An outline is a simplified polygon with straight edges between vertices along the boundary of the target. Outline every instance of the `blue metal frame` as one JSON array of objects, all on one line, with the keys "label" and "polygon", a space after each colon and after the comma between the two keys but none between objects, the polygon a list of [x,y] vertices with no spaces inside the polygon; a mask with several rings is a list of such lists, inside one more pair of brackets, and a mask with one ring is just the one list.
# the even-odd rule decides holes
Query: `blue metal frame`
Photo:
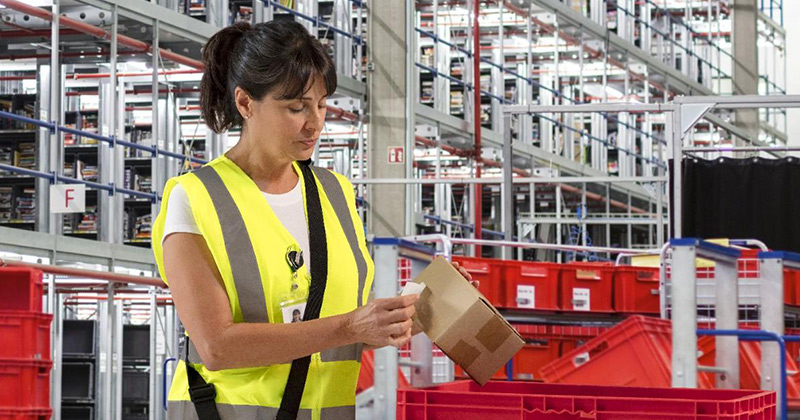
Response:
[{"label": "blue metal frame", "polygon": [[739,250],[727,247],[695,238],[674,238],[669,240],[672,247],[687,246],[693,246],[700,250],[720,255],[727,258],[739,259],[741,253]]},{"label": "blue metal frame", "polygon": [[779,259],[796,263],[800,263],[800,253],[788,252],[777,252],[770,251],[766,252],[758,252],[758,259]]},{"label": "blue metal frame", "polygon": [[162,400],[164,412],[168,410],[168,406],[167,402],[168,400],[167,379],[168,375],[167,374],[167,366],[169,362],[177,362],[177,359],[171,357],[164,360],[162,367],[163,376],[162,377]]},{"label": "blue metal frame", "polygon": [[781,416],[781,420],[786,420],[787,416],[788,402],[787,395],[786,350],[785,341],[800,341],[800,337],[783,337],[773,332],[758,330],[716,330],[698,329],[696,335],[717,336],[735,336],[744,341],[771,341],[779,343],[781,373],[781,393],[780,397]]},{"label": "blue metal frame", "polygon": [[143,151],[151,153],[155,156],[162,155],[201,164],[209,163],[205,160],[186,156],[163,149],[154,146],[150,147],[118,139],[72,128],[58,125],[58,122],[47,122],[40,120],[30,118],[4,111],[0,111],[0,117],[7,118],[39,126],[40,127],[49,129],[51,133],[55,133],[56,131],[68,133],[90,138],[107,143],[113,148],[116,145]]},{"label": "blue metal frame", "polygon": [[[574,104],[581,103],[577,100],[568,96],[557,90],[543,85],[537,82],[532,78],[528,78],[486,58],[481,58],[481,62],[485,63],[526,82],[531,85],[537,88],[546,90],[559,97],[567,100]],[[645,132],[635,127],[625,123],[605,112],[599,112],[604,118],[633,130],[662,144],[667,145],[666,140]],[[439,37],[432,33],[415,27],[416,31],[431,38],[437,43],[441,43],[457,50],[465,54],[468,58],[472,58],[472,53],[457,45],[443,40]],[[436,76],[444,77],[467,87],[472,91],[472,85],[461,80],[455,79],[434,69],[419,63],[414,63],[419,67],[431,72]],[[481,93],[506,103],[505,99],[482,90]],[[561,127],[569,127],[560,123],[556,123]],[[540,114],[533,114],[539,116]],[[592,137],[587,135],[591,139]]]},{"label": "blue metal frame", "polygon": [[409,249],[420,252],[430,255],[435,255],[436,253],[435,249],[418,243],[409,241],[404,239],[392,237],[375,237],[372,241],[372,245],[387,246],[395,246],[403,248]]},{"label": "blue metal frame", "polygon": [[[442,224],[456,226],[460,228],[469,230],[474,232],[474,225],[451,221],[445,220],[438,216],[428,215],[423,215],[424,218],[438,224]],[[504,233],[483,228],[482,231],[483,234],[502,238],[506,237]],[[515,236],[514,240],[518,239]]]},{"label": "blue metal frame", "polygon": [[[365,43],[361,36],[350,33],[335,26],[324,22],[320,16],[313,17],[294,10],[294,9],[282,5],[278,2],[270,0],[262,0],[265,4],[265,5],[274,7],[279,10],[286,12],[302,19],[311,22],[316,26],[323,27],[343,36],[353,39],[357,44],[364,45]],[[361,1],[357,2],[350,0],[355,4],[361,6]]]},{"label": "blue metal frame", "polygon": [[765,13],[767,13],[766,9],[769,9],[768,14],[770,19],[774,20],[774,12],[776,7],[780,14],[779,21],[781,26],[784,26],[784,21],[783,0],[767,0],[768,2],[765,8],[765,0],[760,0],[760,10]]},{"label": "blue metal frame", "polygon": [[[648,159],[642,155],[626,149],[621,148],[597,137],[593,136],[586,131],[577,129],[554,119],[545,116],[539,113],[531,113],[540,119],[544,119],[562,128],[576,133],[588,139],[602,144],[611,149],[620,151],[624,153],[665,169],[668,167],[656,158]],[[470,90],[474,90],[472,85],[461,80],[442,73],[428,66],[415,62],[416,66],[431,73],[435,77],[442,77],[456,83],[464,86]],[[504,98],[489,92],[481,90],[481,94],[497,100],[505,104],[514,104]],[[632,127],[605,113],[601,113],[605,118],[644,134],[642,130]],[[654,136],[645,134],[645,135],[654,139],[663,144],[667,142]],[[571,101],[573,100],[562,95],[565,98]],[[539,83],[533,82],[537,85]]]},{"label": "blue metal frame", "polygon": [[[149,147],[123,140],[58,125],[58,122],[47,122],[19,115],[4,111],[0,111],[0,117],[16,120],[48,129],[52,133],[63,132],[91,138],[109,144],[111,148],[121,146],[151,153],[155,157],[162,155],[181,160],[202,164],[207,164],[206,160],[189,157],[153,146]],[[112,195],[120,193],[135,197],[150,199],[154,203],[161,200],[162,196],[156,194],[121,188],[112,183],[108,184],[103,184],[80,179],[61,176],[55,173],[48,173],[0,163],[0,170],[46,179],[52,183],[81,184],[93,189],[107,191]]]}]

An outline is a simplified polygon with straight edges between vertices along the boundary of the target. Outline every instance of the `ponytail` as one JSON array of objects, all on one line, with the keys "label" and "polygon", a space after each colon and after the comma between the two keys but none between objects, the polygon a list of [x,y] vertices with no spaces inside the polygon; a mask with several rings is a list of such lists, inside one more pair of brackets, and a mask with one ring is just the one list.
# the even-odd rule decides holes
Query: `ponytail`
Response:
[{"label": "ponytail", "polygon": [[240,22],[221,30],[210,38],[203,49],[202,58],[205,68],[201,83],[200,101],[203,115],[207,125],[216,133],[221,133],[233,127],[242,123],[242,118],[235,105],[233,97],[233,88],[230,78],[231,67],[241,40],[252,27],[248,22]]}]

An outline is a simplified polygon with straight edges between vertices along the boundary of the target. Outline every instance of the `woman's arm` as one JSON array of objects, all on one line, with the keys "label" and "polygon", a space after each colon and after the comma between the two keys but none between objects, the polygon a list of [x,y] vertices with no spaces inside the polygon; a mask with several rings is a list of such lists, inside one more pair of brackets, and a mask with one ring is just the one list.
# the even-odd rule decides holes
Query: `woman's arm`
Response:
[{"label": "woman's arm", "polygon": [[419,296],[412,295],[388,299],[376,299],[367,305],[347,314],[294,324],[234,323],[223,282],[203,238],[197,234],[175,233],[164,240],[164,267],[176,309],[206,368],[214,370],[262,366],[284,363],[318,352],[359,342],[378,347],[389,345],[400,347],[410,340],[414,305]]}]

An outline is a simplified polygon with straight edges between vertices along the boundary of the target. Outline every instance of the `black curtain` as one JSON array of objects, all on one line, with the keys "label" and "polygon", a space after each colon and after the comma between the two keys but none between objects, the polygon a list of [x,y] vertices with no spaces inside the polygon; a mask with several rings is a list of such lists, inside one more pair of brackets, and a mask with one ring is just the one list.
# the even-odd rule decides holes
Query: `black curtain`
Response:
[{"label": "black curtain", "polygon": [[759,239],[775,250],[800,252],[800,159],[791,157],[779,159],[752,158],[748,159],[721,158],[713,160],[684,159],[683,200],[683,237],[716,238]]}]

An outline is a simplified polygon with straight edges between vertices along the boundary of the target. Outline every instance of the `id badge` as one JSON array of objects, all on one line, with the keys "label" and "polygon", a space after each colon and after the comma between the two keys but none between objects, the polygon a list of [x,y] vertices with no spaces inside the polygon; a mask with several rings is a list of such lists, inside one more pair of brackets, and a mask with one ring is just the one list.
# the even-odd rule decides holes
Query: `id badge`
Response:
[{"label": "id badge", "polygon": [[295,276],[292,283],[292,290],[282,296],[281,299],[280,305],[283,323],[295,323],[302,322],[308,298],[308,282],[306,282],[306,287],[300,286]]}]

